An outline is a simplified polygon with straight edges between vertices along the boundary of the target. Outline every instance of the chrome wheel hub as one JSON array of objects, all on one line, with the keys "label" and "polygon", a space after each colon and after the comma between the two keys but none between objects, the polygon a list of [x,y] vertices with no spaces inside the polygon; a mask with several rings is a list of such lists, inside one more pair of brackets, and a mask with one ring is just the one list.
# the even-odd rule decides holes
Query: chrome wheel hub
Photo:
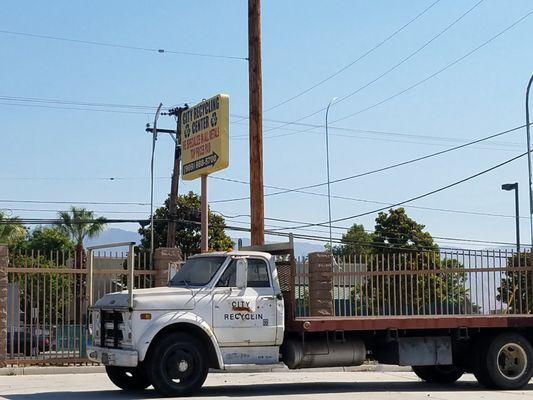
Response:
[{"label": "chrome wheel hub", "polygon": [[185,360],[181,360],[178,365],[178,371],[183,373],[184,372],[189,368],[189,365],[187,361]]},{"label": "chrome wheel hub", "polygon": [[497,360],[499,372],[507,379],[514,380],[523,376],[526,371],[528,362],[526,353],[522,346],[516,343],[508,343],[499,350]]}]

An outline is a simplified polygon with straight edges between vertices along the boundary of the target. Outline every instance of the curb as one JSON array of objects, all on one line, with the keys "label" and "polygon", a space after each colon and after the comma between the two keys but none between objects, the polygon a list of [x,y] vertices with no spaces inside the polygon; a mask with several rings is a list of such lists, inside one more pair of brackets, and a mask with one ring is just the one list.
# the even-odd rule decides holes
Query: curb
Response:
[{"label": "curb", "polygon": [[58,366],[46,366],[38,367],[32,366],[30,367],[12,367],[0,368],[0,376],[30,375],[45,375],[68,374],[81,374],[104,373],[106,368],[103,366],[64,366],[66,367]]},{"label": "curb", "polygon": [[[210,373],[263,373],[267,372],[274,373],[325,372],[410,372],[412,368],[391,365],[369,364],[365,364],[360,366],[348,367],[317,368],[294,370],[290,370],[282,364],[277,364],[274,366],[239,365],[231,366],[226,370],[210,370]],[[105,373],[105,366],[46,366],[40,367],[32,366],[30,367],[12,367],[0,368],[0,376],[40,375],[78,374],[84,374]]]}]

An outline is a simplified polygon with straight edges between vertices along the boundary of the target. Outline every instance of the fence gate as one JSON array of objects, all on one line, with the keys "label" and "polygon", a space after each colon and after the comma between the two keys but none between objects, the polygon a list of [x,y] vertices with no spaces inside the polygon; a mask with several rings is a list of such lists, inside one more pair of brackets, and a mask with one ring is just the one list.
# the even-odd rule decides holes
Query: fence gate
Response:
[{"label": "fence gate", "polygon": [[[88,362],[86,355],[87,336],[86,331],[88,305],[107,293],[126,289],[128,279],[133,279],[133,287],[140,288],[153,287],[155,273],[151,268],[149,253],[139,250],[129,243],[118,243],[89,248],[87,252],[43,251],[21,251],[10,255],[8,269],[8,308],[7,361],[8,365],[55,364],[75,364]],[[128,278],[128,262],[132,263],[133,270],[132,277]]]}]

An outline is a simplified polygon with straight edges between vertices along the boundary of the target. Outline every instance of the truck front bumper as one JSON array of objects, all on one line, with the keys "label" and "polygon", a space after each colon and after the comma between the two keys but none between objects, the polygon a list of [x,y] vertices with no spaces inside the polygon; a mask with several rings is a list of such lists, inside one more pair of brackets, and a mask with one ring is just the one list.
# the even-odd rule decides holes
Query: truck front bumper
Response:
[{"label": "truck front bumper", "polygon": [[93,361],[101,363],[105,365],[113,366],[136,367],[138,364],[138,352],[135,350],[129,350],[108,348],[96,347],[88,347],[87,350],[88,357]]}]

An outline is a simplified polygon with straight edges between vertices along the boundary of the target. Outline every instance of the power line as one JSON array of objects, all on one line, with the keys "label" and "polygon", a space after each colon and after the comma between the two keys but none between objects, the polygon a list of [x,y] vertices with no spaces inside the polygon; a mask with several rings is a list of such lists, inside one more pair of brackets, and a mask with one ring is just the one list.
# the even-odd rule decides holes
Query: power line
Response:
[{"label": "power line", "polygon": [[[464,60],[510,30],[533,14],[533,10],[526,14],[502,30],[462,56],[456,59],[434,73],[429,75],[423,79],[416,82],[410,86],[376,103],[333,121],[331,122],[334,123],[345,120],[379,106],[419,86],[444,72],[455,65]],[[267,136],[264,138],[271,138],[289,136],[301,133],[306,133],[316,128],[310,128],[289,133]],[[330,127],[330,129],[334,129],[334,127]],[[282,124],[279,128],[284,126]]]},{"label": "power line", "polygon": [[[516,218],[516,215],[511,215],[494,213],[462,210],[445,208],[428,207],[424,206],[408,205],[406,207],[414,209],[460,214],[465,215],[470,215],[488,217],[511,218]],[[393,202],[388,202],[364,199],[345,196],[331,195],[332,198],[343,200],[374,204],[380,204],[388,206],[392,206]],[[248,182],[220,177],[212,176],[209,178],[244,184],[249,184]],[[323,197],[327,197],[327,194],[307,191],[296,191],[299,193]],[[265,188],[270,188],[281,189],[280,187],[265,185]],[[528,219],[525,215],[519,218]],[[291,221],[295,223],[302,223],[295,221]],[[341,229],[347,229],[349,228],[342,227]]]},{"label": "power line", "polygon": [[[442,236],[435,236],[431,233],[431,238],[442,240],[460,242],[468,242],[477,243],[494,244],[516,246],[516,243],[488,240],[472,239],[452,237]],[[224,217],[230,219],[240,217],[251,217],[248,215],[232,216],[226,215],[217,211],[213,211]],[[269,218],[264,218],[267,219],[279,221],[296,223],[304,223],[301,221],[296,221],[279,219]],[[328,233],[326,231],[313,230],[302,228],[298,230],[304,230],[321,233]],[[271,228],[285,228],[284,226],[274,225],[267,225]],[[240,223],[247,224],[250,222],[238,221],[232,220],[231,223]],[[345,227],[333,227],[337,229],[341,229],[346,231],[351,228]],[[398,232],[397,234],[391,233],[390,236],[394,236],[399,237],[404,236]],[[374,231],[365,229],[365,232],[374,233]],[[328,226],[321,225],[321,227],[328,228]],[[337,238],[340,240],[347,240],[344,238]],[[329,239],[329,236],[324,238]]]},{"label": "power line", "polygon": [[[0,105],[8,106],[42,108],[51,109],[68,110],[81,111],[100,112],[120,114],[131,114],[147,116],[152,116],[152,112],[146,111],[137,111],[110,109],[110,110],[98,108],[76,107],[59,106],[44,104],[24,104],[5,102],[0,102]],[[408,143],[415,144],[436,145],[431,143],[417,142],[401,140],[402,141],[396,141],[389,139],[376,138],[368,137],[364,137],[364,139],[385,141],[390,142]],[[380,131],[366,130],[362,130],[336,127],[335,129],[339,129],[364,133],[377,133]],[[412,135],[381,131],[381,133],[385,135],[401,135],[410,136]],[[489,144],[512,146],[518,146],[518,143],[491,143]],[[509,149],[491,148],[487,148],[479,147],[479,149],[494,150],[510,151]],[[432,137],[429,135],[425,138],[435,140],[446,140],[446,138]],[[349,137],[355,138],[355,136],[338,134],[333,133],[330,135]],[[238,139],[243,138],[243,136],[232,136],[231,139]],[[449,138],[448,141],[459,141],[460,139]],[[299,130],[293,130],[295,134],[305,131]],[[319,127],[321,125],[314,125],[312,129],[315,127]]]},{"label": "power line", "polygon": [[77,107],[69,107],[59,106],[40,104],[25,104],[5,102],[0,102],[0,105],[5,106],[25,107],[36,108],[54,109],[63,110],[88,111],[95,112],[100,112],[122,114],[132,114],[149,116],[153,114],[147,110],[143,112],[141,111],[119,110],[113,110],[97,108]]},{"label": "power line", "polygon": [[[156,106],[126,104],[95,102],[80,101],[60,99],[52,99],[31,97],[11,96],[0,96],[0,100],[9,101],[0,103],[2,105],[24,107],[35,107],[57,109],[120,113],[130,114],[149,115],[155,111]],[[418,138],[426,140],[454,142],[464,142],[464,139],[458,138],[388,131],[367,129],[360,129],[344,127],[330,127],[331,129],[358,133],[362,133],[383,136]],[[500,142],[494,142],[489,145],[516,146],[522,146],[518,143]],[[325,125],[304,123],[295,123],[295,125],[318,128],[324,127]],[[231,139],[245,139],[248,135],[234,135]],[[360,137],[349,135],[344,135],[332,133],[331,135],[347,137],[360,138]],[[288,121],[284,121],[269,119],[263,119],[266,121],[270,121],[278,123],[285,123]],[[364,139],[392,141],[389,139],[382,139],[367,137],[365,135]],[[401,140],[402,143],[430,144],[423,142],[409,142]],[[107,107],[113,110],[99,109],[103,107]],[[237,115],[232,116],[243,119],[244,117]],[[301,130],[295,129],[294,132],[301,132]],[[317,132],[309,132],[315,134],[322,135]],[[239,123],[239,121],[233,121],[232,123]],[[176,105],[186,104],[183,102]],[[497,149],[502,150],[510,151],[507,149]],[[36,104],[27,104],[29,103],[38,103]],[[67,106],[76,106],[74,107],[65,107]]]},{"label": "power line", "polygon": [[[513,162],[529,153],[527,152],[521,154],[489,168],[475,174],[454,182],[445,186],[436,189],[400,202],[395,203],[390,206],[383,207],[363,213],[341,218],[335,219],[331,221],[333,223],[352,219],[372,214],[405,204],[437,193],[448,189],[480,176],[512,162]],[[328,221],[316,224],[307,224],[297,227],[289,227],[286,229],[295,229],[310,226],[324,225],[330,222]]]},{"label": "power line", "polygon": [[[12,219],[8,220],[0,220],[0,225],[26,224],[29,225],[41,225],[46,224],[55,225],[65,223],[60,219]],[[69,222],[75,224],[84,224],[98,222],[103,222],[107,224],[122,223],[149,223],[149,219],[87,219],[85,220],[77,220]],[[273,236],[282,236],[287,237],[291,235],[294,237],[309,240],[317,240],[323,242],[329,242],[329,237],[313,235],[293,234],[267,230],[265,234]],[[383,248],[391,249],[391,246],[374,243],[362,243],[348,239],[341,240],[336,238],[332,240],[336,243],[345,243],[363,244],[370,247]],[[213,224],[225,229],[237,231],[250,232],[250,228],[231,226],[224,224]],[[415,248],[392,247],[396,250],[421,250],[425,249],[435,251],[435,247],[428,247],[418,246]],[[199,221],[180,219],[176,222],[184,224],[200,225]],[[155,219],[154,222],[168,222],[170,219]],[[508,244],[508,242],[484,242],[482,243],[503,244]],[[438,248],[445,249],[443,246]]]},{"label": "power line", "polygon": [[142,109],[146,110],[155,111],[158,106],[140,105],[125,104],[115,103],[109,103],[81,101],[70,100],[60,99],[55,99],[32,97],[10,96],[0,95],[0,100],[8,101],[25,102],[47,103],[56,104],[71,105],[88,106],[101,107],[124,108]]},{"label": "power line", "polygon": [[[328,129],[359,133],[370,134],[378,136],[389,136],[403,138],[410,138],[428,140],[465,143],[466,142],[464,138],[439,136],[400,132],[369,129],[354,128],[342,127],[328,126]],[[509,142],[492,142],[488,144],[494,145],[511,146],[522,147],[521,143]],[[303,123],[294,123],[294,125],[316,128],[325,128],[325,124],[319,124]],[[241,135],[233,135],[232,139],[245,139],[249,136],[246,133]],[[266,121],[278,123],[285,123],[288,121],[277,120],[264,118],[263,120]],[[343,135],[332,133],[329,134],[346,137],[351,137],[359,139],[362,137],[358,136],[348,135]],[[285,128],[286,131],[302,132],[301,130],[295,129]],[[324,133],[310,131],[310,133],[321,135]],[[239,124],[243,124],[238,121],[232,121],[232,123]],[[413,142],[416,143],[424,143],[422,142]],[[388,141],[389,139],[382,139]],[[365,136],[364,138],[369,138]]]},{"label": "power line", "polygon": [[[333,180],[330,183],[332,184],[366,176],[414,163],[450,152],[484,141],[516,131],[525,127],[525,125],[522,125],[503,131],[453,147],[412,159],[393,164],[350,176]],[[265,194],[265,196],[272,196],[314,188],[327,185],[327,182],[326,182],[297,187],[293,189],[284,189],[277,192],[269,193]],[[240,197],[236,198],[224,199],[211,201],[210,203],[221,203],[248,200],[250,197]]]},{"label": "power line", "polygon": [[497,38],[513,28],[531,15],[533,11],[531,11],[520,18],[512,24],[507,27],[481,44],[462,56],[451,62],[439,70],[405,89],[390,96],[372,105],[334,121],[333,123],[341,121],[352,117],[367,111],[387,102],[417,87],[450,68],[456,64],[467,58],[471,55],[487,45]]},{"label": "power line", "polygon": [[[406,207],[419,210],[423,210],[476,216],[504,218],[516,218],[516,216],[496,213],[442,208],[411,205],[407,205]],[[332,195],[331,197],[337,199],[370,204],[382,204],[390,207],[394,203],[381,201],[364,199],[345,196]],[[0,208],[0,211],[4,210],[9,211],[40,212],[52,212],[56,213],[63,210],[57,209],[39,209],[17,208],[6,207],[4,208]],[[91,210],[100,213],[127,214],[149,214],[149,211],[137,211],[97,210]],[[249,182],[212,176],[211,178],[244,184],[249,184]],[[328,196],[323,193],[300,191],[298,192],[300,193],[323,197]],[[274,220],[295,223],[304,223],[300,221],[283,220],[275,218],[271,218],[265,217],[266,220]],[[332,227],[344,230],[349,229],[346,227]],[[525,216],[521,216],[522,219],[529,219]],[[238,216],[249,216],[242,214]],[[227,218],[236,218],[235,216]],[[266,185],[264,187],[272,187]],[[226,216],[219,212],[221,215]]]},{"label": "power line", "polygon": [[[331,183],[337,183],[384,171],[416,162],[433,157],[477,143],[521,129],[526,125],[522,125],[517,127],[478,139],[462,145],[457,146],[431,154],[372,170],[331,181]],[[140,205],[148,205],[148,203],[122,202],[81,202],[30,200],[0,200],[0,203],[23,203],[46,204],[86,204],[91,205],[95,204]],[[312,192],[307,192],[304,190],[323,186],[327,183],[320,183],[294,188],[285,188],[277,186],[264,185],[265,188],[269,188],[278,189],[278,192],[266,193],[265,196],[272,196],[286,193],[295,192],[313,195],[324,195]],[[249,196],[237,198],[214,200],[210,201],[211,204],[248,200]],[[436,209],[428,207],[410,206],[416,208],[440,211],[474,214],[473,212],[468,212],[456,210]],[[222,177],[213,176],[210,178],[224,181],[248,184],[248,182]],[[336,198],[354,201],[379,203],[379,202],[342,196],[333,196]],[[483,213],[475,213],[476,215],[497,216],[504,216],[495,214]],[[393,204],[382,202],[380,204],[387,204],[386,208],[394,206]],[[125,178],[111,178],[101,178],[110,180],[119,179],[127,179]]]},{"label": "power line", "polygon": [[[343,137],[346,138],[355,139],[359,142],[366,140],[378,141],[382,142],[420,145],[429,146],[447,147],[449,144],[441,143],[434,143],[430,141],[419,141],[399,139],[393,139],[382,137],[359,136],[336,133],[329,133],[329,136]],[[513,152],[516,148],[521,147],[518,143],[502,143],[490,142],[485,144],[488,147],[478,146],[472,147],[473,149],[493,151],[498,151]],[[489,147],[499,144],[505,146],[509,146],[509,148],[493,147]],[[323,133],[310,131],[308,133],[323,136]],[[449,140],[452,142],[467,143],[463,140],[456,139],[458,140]],[[302,131],[291,129],[283,129],[289,131],[300,132]],[[229,139],[241,139],[239,136],[238,138],[232,137]],[[427,139],[430,139],[429,135]]]},{"label": "power line", "polygon": [[164,54],[170,54],[190,56],[204,57],[224,59],[245,60],[248,58],[235,56],[206,53],[194,52],[178,50],[171,50],[160,48],[153,48],[136,46],[89,40],[82,40],[50,35],[38,34],[16,31],[0,30],[0,34],[12,35],[24,37],[60,41],[106,47],[140,51]]},{"label": "power line", "polygon": [[[57,213],[64,210],[54,209],[38,209],[16,208],[4,208],[0,207],[0,212],[7,211],[11,211],[11,212],[15,211],[32,212],[50,212]],[[123,214],[143,214],[150,215],[149,209],[148,211],[126,211],[104,210],[96,210],[92,209],[91,211],[97,213]]]},{"label": "power line", "polygon": [[264,110],[265,113],[275,109],[296,99],[302,96],[332,79],[364,59],[376,50],[392,39],[409,26],[429,11],[433,7],[440,2],[440,0],[436,0],[402,26],[395,30],[384,39],[379,42],[371,48],[349,63],[323,79],[289,98],[278,103]]},{"label": "power line", "polygon": [[[428,46],[434,41],[444,34],[481,4],[485,0],[480,0],[454,20],[438,33],[420,47],[401,60],[392,67],[386,70],[376,77],[353,91],[337,100],[334,104],[337,104],[346,100],[382,79],[408,61]],[[280,129],[287,125],[289,125],[293,122],[298,122],[311,117],[325,110],[326,106],[309,114],[283,125],[265,130],[267,132]],[[333,123],[337,121],[332,121]]]},{"label": "power line", "polygon": [[[96,213],[105,213],[99,217],[108,220],[112,218],[108,218],[104,215],[113,213],[120,214],[149,214],[149,212],[123,211],[95,210],[91,210]],[[51,212],[56,213],[62,210],[53,209],[55,210],[47,209],[30,209],[11,208],[3,210],[14,211],[37,212]],[[249,215],[243,215],[231,216],[217,211],[211,210],[227,219],[232,219],[232,223],[250,224],[249,222],[241,221],[236,221],[235,218],[245,217],[249,218]],[[44,221],[57,221],[57,219],[49,218],[32,218],[18,217],[14,220],[18,222],[22,220],[27,222]],[[275,218],[266,218],[264,219],[295,223],[303,223],[302,221],[286,220]],[[301,228],[300,231],[324,233],[324,231],[315,229],[309,229]],[[269,224],[266,227],[273,228],[285,228],[285,226]],[[349,228],[343,227],[334,227],[335,229],[339,229],[344,231]],[[457,238],[453,238],[456,240],[461,240]]]},{"label": "power line", "polygon": [[0,199],[0,203],[18,203],[41,204],[66,204],[89,205],[148,205],[151,203],[135,202],[119,202],[91,201],[66,201],[44,200],[22,200],[4,199]]},{"label": "power line", "polygon": [[[0,220],[0,224],[24,223],[31,224],[49,224],[60,223],[61,220],[56,218],[21,218],[17,217],[15,220]],[[471,242],[491,244],[503,244],[514,245],[514,243],[487,240],[469,239],[453,237],[431,236],[435,239],[462,242]],[[113,219],[102,216],[99,218],[104,218],[108,222],[113,223],[136,222],[142,222],[149,219]],[[105,213],[137,213],[150,214],[147,212],[123,211],[93,210],[94,212]],[[268,218],[267,216],[266,220],[288,223],[303,223],[305,222],[286,219],[276,218]],[[249,218],[249,215],[228,215],[218,211],[212,211],[228,219],[233,219],[243,217]],[[61,210],[39,209],[10,209],[8,210],[33,211],[57,212]],[[269,224],[268,228],[280,228],[285,229],[288,227]],[[333,228],[345,231],[350,227],[333,226]],[[232,220],[232,223],[242,223],[248,224],[248,222]],[[306,229],[310,231],[321,233],[326,233],[321,231]],[[163,219],[156,219],[156,221],[166,221]],[[300,228],[297,230],[306,230],[305,228]],[[364,230],[367,232],[374,232],[370,230]],[[93,222],[97,220],[91,220],[88,222]],[[83,223],[88,221],[82,221]]]}]

